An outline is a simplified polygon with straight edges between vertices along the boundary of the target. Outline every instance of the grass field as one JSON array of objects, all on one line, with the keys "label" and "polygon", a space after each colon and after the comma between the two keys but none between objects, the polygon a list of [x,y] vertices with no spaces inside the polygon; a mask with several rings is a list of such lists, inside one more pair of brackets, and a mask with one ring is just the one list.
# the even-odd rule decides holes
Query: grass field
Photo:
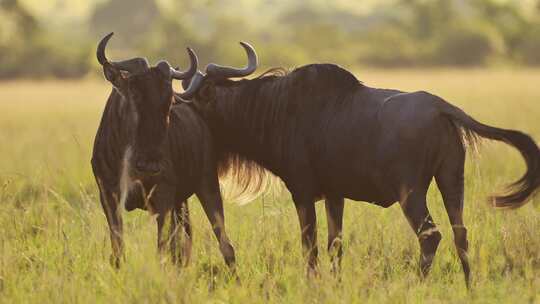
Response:
[{"label": "grass field", "polygon": [[[105,100],[111,88],[104,80],[96,79],[81,81],[21,81],[0,83],[0,303],[250,303],[265,302],[300,303],[414,303],[418,302],[435,303],[540,303],[540,198],[516,211],[493,210],[486,202],[487,195],[518,177],[525,168],[517,152],[500,143],[482,145],[480,157],[468,157],[466,173],[466,194],[465,221],[469,230],[470,256],[473,274],[472,292],[466,290],[460,265],[454,249],[452,232],[436,186],[432,185],[428,198],[431,211],[443,234],[443,238],[429,278],[423,282],[418,278],[416,264],[419,252],[416,239],[397,205],[384,209],[359,202],[346,203],[344,238],[345,252],[342,281],[338,283],[331,277],[326,245],[326,220],[322,204],[318,204],[319,240],[321,263],[321,279],[307,280],[301,252],[299,227],[291,200],[287,192],[270,194],[242,207],[233,201],[226,202],[226,217],[228,232],[236,249],[241,284],[227,280],[222,259],[208,223],[196,199],[190,199],[194,229],[194,245],[191,266],[180,270],[169,264],[161,264],[156,251],[155,220],[141,210],[125,214],[126,262],[118,272],[109,266],[110,243],[106,221],[100,205],[90,166],[91,147]],[[428,90],[459,106],[481,121],[498,126],[522,130],[540,140],[540,70],[482,70],[382,71],[358,70],[356,75],[369,85],[414,90]]]}]

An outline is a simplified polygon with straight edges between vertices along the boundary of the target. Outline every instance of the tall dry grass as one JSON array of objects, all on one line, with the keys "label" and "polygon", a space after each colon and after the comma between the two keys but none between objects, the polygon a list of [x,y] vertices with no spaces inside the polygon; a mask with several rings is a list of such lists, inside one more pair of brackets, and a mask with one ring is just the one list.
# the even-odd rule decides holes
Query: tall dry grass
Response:
[{"label": "tall dry grass", "polygon": [[[386,210],[363,203],[347,202],[345,214],[345,254],[341,284],[332,279],[328,257],[324,251],[326,240],[326,223],[323,206],[318,206],[322,278],[310,281],[305,278],[296,215],[288,194],[269,194],[248,205],[226,204],[226,221],[229,234],[236,248],[241,284],[228,280],[218,247],[198,202],[190,199],[194,229],[194,248],[191,266],[180,270],[169,264],[161,264],[157,256],[154,218],[140,211],[125,214],[126,261],[121,270],[115,271],[109,265],[110,246],[108,232],[89,164],[93,138],[110,87],[100,79],[72,82],[43,82],[21,81],[0,83],[0,302],[11,303],[208,303],[253,303],[258,302],[309,303],[406,303],[415,302],[538,303],[540,290],[540,224],[539,199],[517,211],[495,211],[485,203],[486,196],[520,175],[524,168],[518,153],[501,144],[485,144],[478,158],[469,158],[467,162],[465,220],[470,236],[470,254],[473,276],[473,290],[466,291],[449,224],[440,196],[434,185],[429,193],[429,207],[444,236],[431,275],[423,283],[417,276],[416,263],[418,255],[417,241],[397,205]],[[391,71],[360,70],[355,74],[369,85],[414,90],[428,90],[459,106],[481,121],[498,126],[520,129],[540,140],[540,70],[413,70]]]}]

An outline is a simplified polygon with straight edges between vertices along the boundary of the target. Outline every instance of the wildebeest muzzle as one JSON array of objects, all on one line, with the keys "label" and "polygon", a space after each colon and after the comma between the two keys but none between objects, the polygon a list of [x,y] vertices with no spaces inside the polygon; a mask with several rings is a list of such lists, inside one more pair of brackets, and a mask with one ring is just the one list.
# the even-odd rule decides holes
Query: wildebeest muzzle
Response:
[{"label": "wildebeest muzzle", "polygon": [[154,153],[148,154],[136,154],[134,161],[134,168],[138,174],[145,176],[154,176],[159,174],[162,170],[162,164],[161,160],[162,158]]}]

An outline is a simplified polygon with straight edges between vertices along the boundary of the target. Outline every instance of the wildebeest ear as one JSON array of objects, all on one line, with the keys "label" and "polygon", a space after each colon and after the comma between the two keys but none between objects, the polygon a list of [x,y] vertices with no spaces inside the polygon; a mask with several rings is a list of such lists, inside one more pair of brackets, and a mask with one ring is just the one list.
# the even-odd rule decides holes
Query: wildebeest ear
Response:
[{"label": "wildebeest ear", "polygon": [[171,68],[170,64],[167,61],[163,60],[159,62],[158,62],[156,66],[161,73],[164,78],[168,80],[172,79],[171,78]]},{"label": "wildebeest ear", "polygon": [[107,63],[103,65],[103,69],[105,78],[116,88],[120,90],[122,90],[125,86],[126,80],[121,71],[110,64]]}]

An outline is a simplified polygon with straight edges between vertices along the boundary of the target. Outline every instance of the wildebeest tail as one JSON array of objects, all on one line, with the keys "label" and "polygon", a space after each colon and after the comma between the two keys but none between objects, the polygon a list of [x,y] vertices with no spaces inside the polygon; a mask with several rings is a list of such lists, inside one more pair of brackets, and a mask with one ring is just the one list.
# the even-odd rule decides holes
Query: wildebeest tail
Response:
[{"label": "wildebeest tail", "polygon": [[[519,131],[492,127],[479,122],[460,109],[442,100],[438,100],[439,108],[443,114],[447,116],[462,130],[465,135],[471,135],[471,132],[481,137],[504,142],[514,147],[520,152],[526,163],[527,168],[525,173],[520,179],[509,185],[505,194],[493,196],[491,198],[495,207],[506,208],[517,208],[522,206],[538,192],[540,184],[540,149],[533,139],[528,135]],[[465,136],[470,139],[472,136]]]}]

